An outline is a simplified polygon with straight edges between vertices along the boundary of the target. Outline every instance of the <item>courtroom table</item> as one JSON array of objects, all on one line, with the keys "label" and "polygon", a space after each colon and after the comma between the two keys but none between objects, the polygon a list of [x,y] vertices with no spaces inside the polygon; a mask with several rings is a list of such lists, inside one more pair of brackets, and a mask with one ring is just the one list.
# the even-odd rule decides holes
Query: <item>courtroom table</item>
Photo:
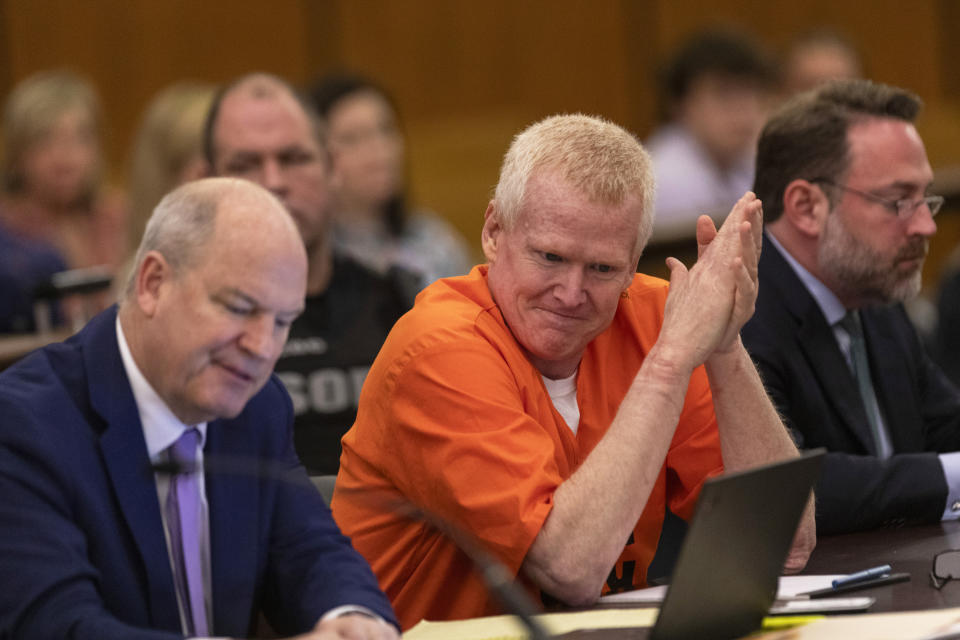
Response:
[{"label": "courtroom table", "polygon": [[934,554],[949,549],[960,549],[960,522],[949,522],[940,524],[892,529],[879,529],[865,532],[823,537],[819,540],[803,574],[845,574],[889,563],[894,572],[905,572],[911,575],[911,581],[856,592],[848,595],[875,597],[877,602],[870,608],[870,613],[960,607],[960,581],[951,580],[939,591],[932,586],[929,578]]}]

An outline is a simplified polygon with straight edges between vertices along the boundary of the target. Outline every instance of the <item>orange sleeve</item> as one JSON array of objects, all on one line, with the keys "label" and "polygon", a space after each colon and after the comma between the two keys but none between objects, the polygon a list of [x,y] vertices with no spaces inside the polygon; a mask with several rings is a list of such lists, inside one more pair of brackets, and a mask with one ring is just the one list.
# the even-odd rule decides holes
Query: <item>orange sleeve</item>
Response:
[{"label": "orange sleeve", "polygon": [[[384,473],[406,497],[420,507],[471,533],[516,574],[551,508],[553,492],[563,480],[553,455],[558,446],[556,436],[524,410],[524,384],[540,384],[537,378],[524,379],[514,375],[501,355],[485,340],[463,340],[424,349],[396,370],[396,376],[386,402],[393,409],[382,414],[386,423],[379,429],[385,450],[391,452]],[[424,469],[423,475],[410,469]]]},{"label": "orange sleeve", "polygon": [[712,396],[704,367],[700,366],[695,369],[691,377],[684,406],[666,461],[668,473],[667,500],[672,512],[686,520],[690,519],[704,481],[709,477],[722,474],[723,466],[718,427],[712,400]]}]

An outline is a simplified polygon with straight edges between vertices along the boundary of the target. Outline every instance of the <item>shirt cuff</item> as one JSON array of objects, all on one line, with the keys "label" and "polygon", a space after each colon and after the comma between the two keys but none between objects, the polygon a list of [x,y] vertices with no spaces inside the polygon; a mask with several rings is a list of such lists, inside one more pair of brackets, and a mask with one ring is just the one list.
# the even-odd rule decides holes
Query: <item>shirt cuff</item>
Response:
[{"label": "shirt cuff", "polygon": [[[341,605],[328,611],[321,617],[320,621],[323,621],[343,616],[349,614],[358,614],[375,619],[385,625],[390,626],[383,618],[371,610],[363,606],[357,605]],[[960,460],[957,464],[960,465]]]},{"label": "shirt cuff", "polygon": [[942,520],[957,520],[960,516],[960,452],[953,452],[938,455],[943,470],[947,485],[948,490],[946,503],[942,518]]}]

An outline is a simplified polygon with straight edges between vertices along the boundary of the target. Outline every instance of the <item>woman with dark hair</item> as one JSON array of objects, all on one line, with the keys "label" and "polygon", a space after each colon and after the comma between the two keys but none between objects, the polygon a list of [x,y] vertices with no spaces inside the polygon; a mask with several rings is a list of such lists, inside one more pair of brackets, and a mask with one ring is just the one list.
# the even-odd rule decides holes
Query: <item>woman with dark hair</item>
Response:
[{"label": "woman with dark hair", "polygon": [[353,75],[335,75],[321,79],[311,89],[308,96],[325,123],[328,147],[331,153],[334,171],[334,244],[340,250],[381,272],[397,266],[419,273],[424,286],[439,277],[465,274],[474,262],[464,240],[449,223],[433,213],[407,208],[404,190],[404,138],[398,123],[396,109],[385,91],[368,79]]}]

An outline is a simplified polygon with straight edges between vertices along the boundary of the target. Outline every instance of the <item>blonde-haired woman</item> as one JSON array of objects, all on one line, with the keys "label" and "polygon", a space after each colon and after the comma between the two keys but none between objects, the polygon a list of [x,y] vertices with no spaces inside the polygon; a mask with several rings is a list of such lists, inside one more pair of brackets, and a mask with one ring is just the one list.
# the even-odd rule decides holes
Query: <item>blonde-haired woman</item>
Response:
[{"label": "blonde-haired woman", "polygon": [[69,267],[104,266],[111,270],[117,267],[125,255],[126,209],[120,194],[106,188],[103,181],[104,169],[101,150],[102,116],[99,98],[89,82],[70,71],[46,71],[31,76],[18,84],[7,99],[3,116],[3,153],[0,165],[3,193],[0,209],[0,221],[8,231],[30,241],[47,243],[59,250]]},{"label": "blonde-haired woman", "polygon": [[202,151],[202,133],[206,117],[216,89],[213,85],[185,80],[167,87],[155,96],[145,111],[136,136],[131,154],[129,176],[129,194],[131,205],[131,217],[129,227],[129,248],[132,253],[139,244],[143,231],[153,209],[165,194],[181,184],[204,176],[206,171]]}]

